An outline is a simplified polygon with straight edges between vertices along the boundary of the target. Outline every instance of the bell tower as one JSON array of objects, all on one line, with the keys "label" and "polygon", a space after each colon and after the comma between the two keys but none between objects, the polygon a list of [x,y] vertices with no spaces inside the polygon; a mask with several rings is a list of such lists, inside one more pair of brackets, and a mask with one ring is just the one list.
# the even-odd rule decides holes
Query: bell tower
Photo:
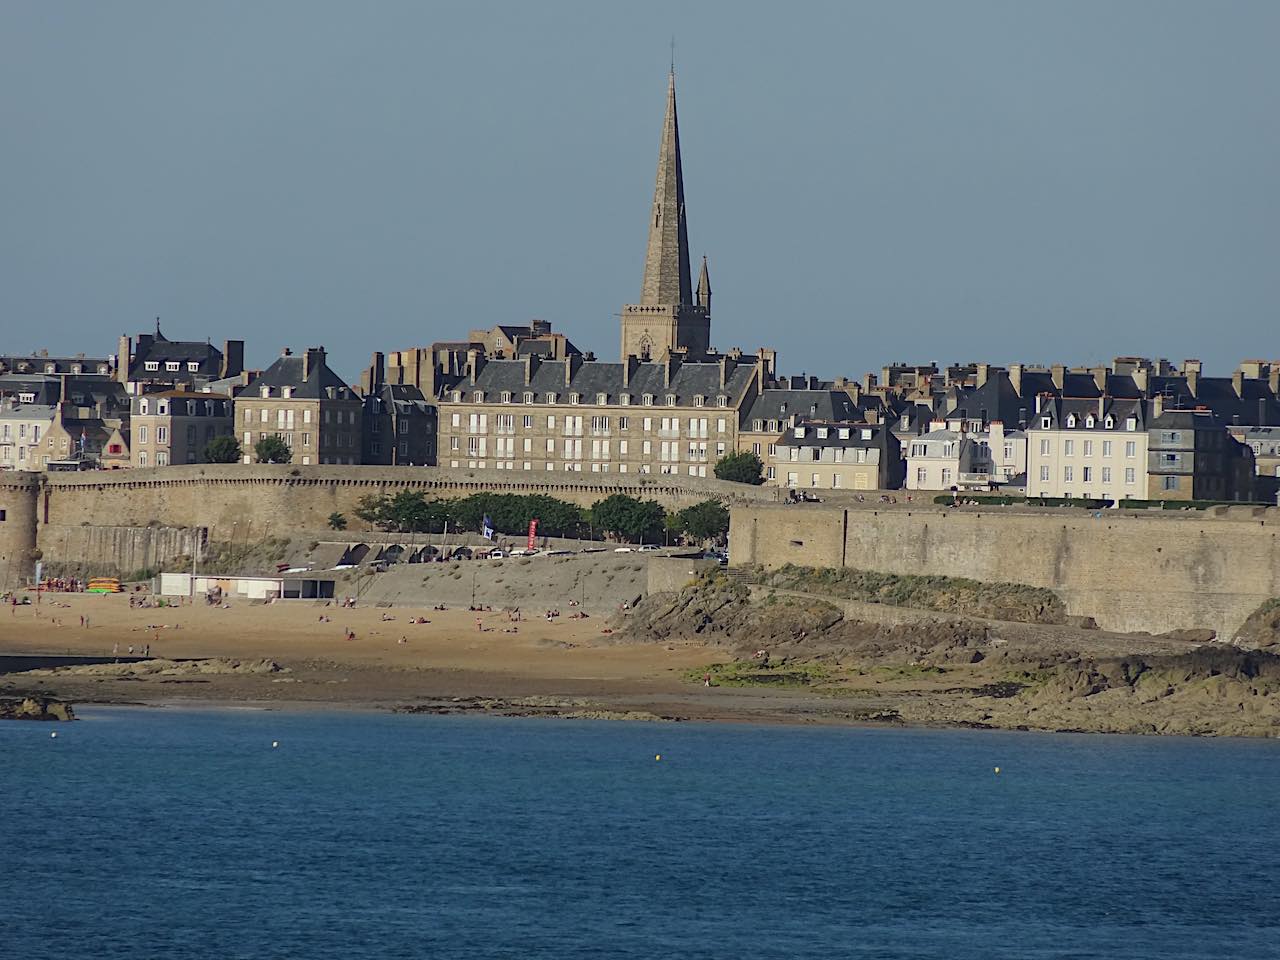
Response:
[{"label": "bell tower", "polygon": [[670,350],[684,350],[692,359],[706,355],[710,340],[710,295],[695,301],[690,263],[673,70],[670,75],[649,230],[641,295],[638,303],[623,306],[621,323],[621,352],[624,363],[629,356],[657,360]]}]

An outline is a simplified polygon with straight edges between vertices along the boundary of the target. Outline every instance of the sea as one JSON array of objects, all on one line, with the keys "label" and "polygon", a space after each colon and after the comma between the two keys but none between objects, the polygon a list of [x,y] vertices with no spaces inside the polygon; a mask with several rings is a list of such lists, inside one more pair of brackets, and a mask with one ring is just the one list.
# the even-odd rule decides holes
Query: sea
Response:
[{"label": "sea", "polygon": [[838,958],[1280,958],[1280,741],[1065,735],[989,731],[655,723],[394,715],[386,713],[84,707],[78,723],[0,723],[0,945],[5,956],[95,958]]}]

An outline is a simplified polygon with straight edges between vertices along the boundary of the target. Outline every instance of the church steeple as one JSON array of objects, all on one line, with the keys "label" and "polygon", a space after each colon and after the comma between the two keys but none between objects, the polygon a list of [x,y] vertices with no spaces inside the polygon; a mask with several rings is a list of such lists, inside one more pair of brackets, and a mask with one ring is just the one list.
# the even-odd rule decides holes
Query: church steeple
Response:
[{"label": "church steeple", "polygon": [[669,76],[665,117],[663,125],[640,304],[653,306],[692,305],[693,300],[676,102],[674,70]]},{"label": "church steeple", "polygon": [[709,314],[711,306],[711,297],[712,293],[709,278],[707,259],[705,255],[702,258],[702,262],[699,279],[697,287],[697,306],[703,309]]}]

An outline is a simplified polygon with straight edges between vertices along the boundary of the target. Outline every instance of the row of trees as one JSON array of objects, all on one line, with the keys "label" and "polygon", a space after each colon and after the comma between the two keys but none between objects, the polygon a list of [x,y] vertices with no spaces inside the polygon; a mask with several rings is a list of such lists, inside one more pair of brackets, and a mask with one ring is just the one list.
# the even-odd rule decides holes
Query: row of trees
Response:
[{"label": "row of trees", "polygon": [[[599,534],[630,542],[658,542],[685,539],[697,542],[722,540],[729,530],[729,511],[717,501],[709,500],[678,511],[667,511],[659,504],[622,494],[614,494],[586,509],[551,496],[484,493],[453,499],[430,499],[420,491],[405,491],[391,495],[370,494],[360,499],[354,512],[357,518],[381,530],[411,533],[442,533],[446,523],[454,530],[480,531],[486,515],[497,533],[513,536],[524,536],[531,520],[537,518],[540,535],[589,539]],[[346,529],[348,522],[344,514],[334,512],[328,520],[333,529]]]}]

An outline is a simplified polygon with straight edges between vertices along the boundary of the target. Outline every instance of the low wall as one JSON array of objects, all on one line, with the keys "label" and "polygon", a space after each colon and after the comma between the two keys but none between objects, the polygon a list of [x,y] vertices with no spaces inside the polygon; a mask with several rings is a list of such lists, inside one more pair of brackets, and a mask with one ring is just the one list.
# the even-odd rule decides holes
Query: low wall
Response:
[{"label": "low wall", "polygon": [[906,575],[941,575],[1050,588],[1063,598],[1069,614],[1093,617],[1104,630],[1160,633],[1181,628],[1208,628],[1226,640],[1263,601],[1280,595],[1280,510],[1230,510],[1221,516],[1105,511],[1100,514],[1060,510],[1009,512],[924,508],[876,510],[803,505],[736,507],[731,511],[730,562],[777,567],[787,563],[818,567],[846,567]]},{"label": "low wall", "polygon": [[648,561],[646,594],[652,594],[670,592],[678,592],[687,586],[705,571],[718,568],[718,563],[713,560],[697,558],[657,557],[651,556]]}]

